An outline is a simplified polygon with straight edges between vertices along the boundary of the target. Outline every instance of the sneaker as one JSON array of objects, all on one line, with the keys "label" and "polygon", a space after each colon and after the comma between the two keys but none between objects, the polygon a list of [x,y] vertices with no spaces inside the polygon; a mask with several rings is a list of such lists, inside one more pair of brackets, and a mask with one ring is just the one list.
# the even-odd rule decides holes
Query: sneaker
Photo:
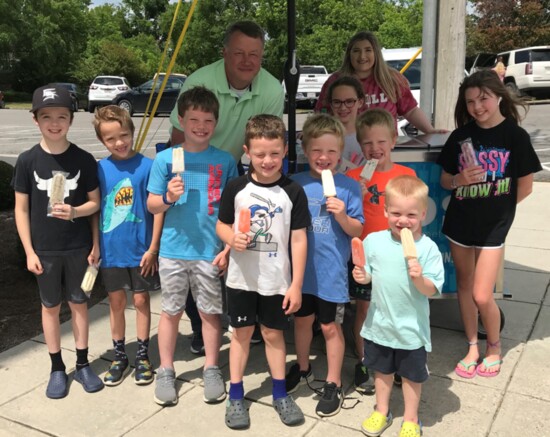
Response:
[{"label": "sneaker", "polygon": [[157,371],[156,384],[154,396],[154,399],[157,404],[164,406],[169,405],[173,405],[177,404],[178,400],[177,394],[175,386],[175,373],[174,369],[166,368],[159,368]]},{"label": "sneaker", "polygon": [[151,364],[148,359],[137,359],[136,357],[135,363],[134,382],[138,385],[146,385],[152,383],[154,379],[154,372]]},{"label": "sneaker", "polygon": [[68,393],[68,387],[67,383],[68,379],[67,374],[63,371],[55,371],[50,374],[49,380],[46,391],[46,396],[51,399],[60,399],[66,397]]},{"label": "sneaker", "polygon": [[420,437],[422,434],[422,426],[421,422],[417,423],[406,421],[408,422],[403,422],[400,432],[399,437]]},{"label": "sneaker", "polygon": [[292,426],[302,424],[305,420],[303,413],[299,407],[295,402],[291,396],[287,395],[286,397],[277,399],[273,401],[273,405],[275,409],[278,413],[281,420],[284,424],[288,426]]},{"label": "sneaker", "polygon": [[104,384],[100,378],[96,375],[89,365],[78,370],[74,372],[74,380],[80,383],[83,387],[86,392],[91,393],[97,392],[104,388]]},{"label": "sneaker", "polygon": [[193,354],[202,355],[204,354],[204,344],[203,340],[202,333],[193,333],[190,346],[190,350]]},{"label": "sneaker", "polygon": [[393,417],[390,411],[386,417],[378,411],[374,411],[371,416],[364,420],[362,424],[362,432],[366,435],[370,437],[377,437],[381,435],[385,429],[392,425]]},{"label": "sneaker", "polygon": [[251,344],[258,344],[262,342],[263,342],[263,337],[262,337],[260,325],[257,323],[256,322],[253,334],[250,341]]},{"label": "sneaker", "polygon": [[104,376],[103,381],[106,386],[116,386],[120,384],[123,380],[129,370],[128,365],[128,360],[115,360],[111,363],[110,367]]},{"label": "sneaker", "polygon": [[250,418],[248,410],[245,405],[244,399],[234,400],[228,398],[226,406],[225,422],[228,427],[232,429],[244,429],[250,427]]},{"label": "sneaker", "polygon": [[394,375],[394,379],[393,383],[398,387],[401,387],[402,385],[402,377],[396,373]]},{"label": "sneaker", "polygon": [[374,381],[370,378],[368,370],[362,363],[357,363],[355,367],[355,372],[354,379],[355,389],[360,393],[367,395],[373,395],[375,392]]},{"label": "sneaker", "polygon": [[323,389],[323,394],[316,407],[316,412],[318,416],[325,417],[332,416],[337,414],[340,410],[342,406],[344,398],[342,390],[342,387],[337,387],[335,383],[325,382]]},{"label": "sneaker", "polygon": [[225,386],[223,379],[222,373],[218,366],[211,366],[206,369],[203,372],[204,394],[203,398],[206,403],[215,403],[223,401],[226,397],[226,393]]},{"label": "sneaker", "polygon": [[289,370],[285,378],[286,380],[286,390],[288,395],[296,391],[301,385],[305,385],[310,383],[314,380],[314,376],[312,372],[311,363],[309,366],[307,371],[301,371],[298,363],[294,363]]}]

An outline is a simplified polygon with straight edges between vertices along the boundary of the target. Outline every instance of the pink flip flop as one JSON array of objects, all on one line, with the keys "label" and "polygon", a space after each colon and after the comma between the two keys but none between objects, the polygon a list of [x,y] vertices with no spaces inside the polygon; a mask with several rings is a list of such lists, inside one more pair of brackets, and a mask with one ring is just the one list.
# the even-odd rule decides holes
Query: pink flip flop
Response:
[{"label": "pink flip flop", "polygon": [[459,376],[466,379],[470,379],[476,377],[477,367],[474,367],[474,372],[470,372],[466,371],[468,370],[473,366],[477,366],[478,362],[476,361],[468,363],[467,363],[462,360],[460,360],[458,364],[463,365],[464,369],[461,368],[457,365],[455,368],[455,373]]},{"label": "pink flip flop", "polygon": [[499,359],[490,363],[485,358],[481,361],[485,368],[485,370],[481,370],[481,364],[477,365],[475,373],[478,375],[482,377],[493,377],[497,376],[500,372],[500,369],[494,372],[490,372],[486,370],[490,369],[488,368],[498,365],[502,364],[503,360]]}]

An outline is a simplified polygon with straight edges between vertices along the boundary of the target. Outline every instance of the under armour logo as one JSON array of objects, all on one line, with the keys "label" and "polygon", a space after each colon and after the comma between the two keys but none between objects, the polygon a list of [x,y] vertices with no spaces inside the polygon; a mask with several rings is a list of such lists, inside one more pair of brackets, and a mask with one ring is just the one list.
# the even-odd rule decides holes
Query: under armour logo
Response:
[{"label": "under armour logo", "polygon": [[247,316],[242,317],[238,316],[237,318],[237,322],[246,321],[247,321]]}]

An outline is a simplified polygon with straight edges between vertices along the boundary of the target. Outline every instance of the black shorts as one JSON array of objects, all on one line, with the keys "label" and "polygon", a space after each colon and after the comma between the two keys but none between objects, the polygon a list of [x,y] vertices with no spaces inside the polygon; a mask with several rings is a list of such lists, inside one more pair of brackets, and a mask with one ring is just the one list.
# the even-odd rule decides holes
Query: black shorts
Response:
[{"label": "black shorts", "polygon": [[418,349],[412,350],[395,349],[379,345],[369,340],[364,340],[364,355],[363,364],[368,368],[384,374],[390,374],[397,373],[401,376],[413,382],[422,383],[428,379],[429,373],[427,365],[427,353],[424,347]]},{"label": "black shorts", "polygon": [[230,324],[235,328],[250,326],[254,325],[257,317],[259,323],[271,329],[284,330],[288,329],[290,325],[289,316],[284,314],[282,307],[284,296],[280,295],[268,296],[263,296],[256,292],[236,289],[226,287],[227,293],[228,309],[230,320]]},{"label": "black shorts", "polygon": [[345,303],[337,303],[329,302],[311,294],[302,294],[302,307],[293,315],[296,317],[305,317],[313,314],[317,315],[319,323],[324,324],[335,323],[339,324],[343,323],[345,307]]},{"label": "black shorts", "polygon": [[71,251],[63,255],[54,256],[38,255],[43,268],[43,273],[40,275],[35,275],[37,280],[41,301],[44,306],[48,308],[52,308],[57,306],[62,303],[63,298],[68,302],[79,304],[87,302],[88,298],[82,290],[81,285],[84,275],[88,265],[87,258],[90,252],[89,248]]},{"label": "black shorts", "polygon": [[372,282],[370,282],[367,284],[360,284],[355,281],[353,277],[352,273],[354,266],[352,262],[348,262],[348,273],[349,293],[350,297],[357,300],[361,300],[371,302]]},{"label": "black shorts", "polygon": [[102,281],[107,292],[112,292],[122,290],[127,290],[136,293],[147,292],[160,289],[160,280],[158,272],[151,276],[145,277],[141,275],[141,267],[135,267],[131,268],[100,268]]}]

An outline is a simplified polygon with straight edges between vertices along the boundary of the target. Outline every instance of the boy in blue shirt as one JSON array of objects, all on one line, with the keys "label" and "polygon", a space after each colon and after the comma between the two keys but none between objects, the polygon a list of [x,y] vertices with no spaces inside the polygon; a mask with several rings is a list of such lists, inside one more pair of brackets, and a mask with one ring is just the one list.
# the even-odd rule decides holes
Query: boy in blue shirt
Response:
[{"label": "boy in blue shirt", "polygon": [[[375,411],[362,423],[362,432],[369,436],[379,436],[393,421],[389,406],[395,372],[402,376],[405,409],[400,436],[421,436],[421,428],[418,413],[422,384],[428,379],[427,354],[431,349],[428,297],[440,293],[444,280],[444,271],[441,254],[436,244],[427,236],[422,234],[422,222],[426,216],[428,201],[428,186],[415,176],[401,175],[390,180],[385,187],[385,214],[388,219],[389,229],[369,234],[363,242],[366,258],[366,266],[355,266],[352,273],[356,283],[365,284],[372,278],[372,301],[360,335],[364,338],[365,366],[375,371],[375,384],[376,402]],[[401,232],[405,228],[411,231],[417,256],[412,256],[408,249],[404,254]]]},{"label": "boy in blue shirt", "polygon": [[121,383],[129,370],[129,361],[125,349],[125,326],[126,290],[132,291],[136,317],[137,340],[138,346],[135,361],[134,382],[139,385],[150,384],[154,379],[153,369],[148,356],[149,334],[151,321],[149,292],[160,288],[157,257],[162,226],[162,214],[152,215],[147,209],[147,186],[152,160],[133,150],[134,125],[128,112],[114,104],[96,110],[93,124],[98,138],[112,155],[99,161],[99,182],[102,199],[99,226],[99,248],[101,255],[101,272],[104,285],[109,296],[111,332],[115,354],[115,358],[104,377],[104,383],[108,386],[115,386]]},{"label": "boy in blue shirt", "polygon": [[[216,126],[219,110],[218,101],[213,93],[204,87],[194,87],[182,93],[178,99],[179,121],[186,135],[184,143],[158,153],[152,167],[148,188],[149,193],[148,208],[154,214],[165,213],[164,225],[162,231],[159,262],[159,270],[162,287],[162,311],[158,329],[159,352],[161,361],[158,371],[154,400],[161,405],[177,404],[178,399],[175,385],[174,354],[179,324],[189,291],[193,293],[202,321],[202,329],[205,351],[205,361],[203,374],[204,388],[204,401],[208,403],[221,402],[226,396],[225,387],[222,374],[218,366],[218,361],[221,338],[222,291],[220,278],[227,266],[227,250],[222,251],[222,244],[215,231],[221,194],[229,180],[237,176],[236,163],[231,155],[208,144]],[[182,173],[174,174],[172,168],[173,149],[183,148],[185,169]]]},{"label": "boy in blue shirt", "polygon": [[[307,119],[303,127],[302,145],[310,167],[309,171],[297,174],[293,178],[305,190],[312,219],[312,225],[308,229],[308,253],[303,288],[303,298],[302,307],[295,314],[295,339],[297,358],[297,363],[292,366],[287,376],[287,391],[292,392],[301,384],[314,378],[309,361],[309,354],[312,338],[312,325],[317,314],[326,343],[328,369],[322,397],[316,408],[316,413],[320,416],[331,416],[339,413],[344,397],[342,390],[341,372],[345,349],[345,344],[342,327],[345,305],[349,301],[347,273],[347,264],[350,257],[351,238],[360,236],[363,226],[363,215],[361,189],[357,182],[346,176],[335,172],[344,148],[345,130],[340,121],[326,114],[317,114]],[[329,171],[333,173],[336,196],[325,197],[321,180],[321,171]]]}]

